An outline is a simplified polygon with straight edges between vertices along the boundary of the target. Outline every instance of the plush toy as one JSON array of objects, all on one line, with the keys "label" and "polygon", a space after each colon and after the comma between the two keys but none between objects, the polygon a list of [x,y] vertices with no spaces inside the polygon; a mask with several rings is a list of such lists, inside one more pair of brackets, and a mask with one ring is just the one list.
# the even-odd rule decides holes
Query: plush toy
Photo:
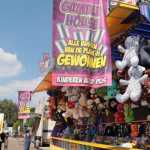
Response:
[{"label": "plush toy", "polygon": [[49,103],[49,107],[48,105],[49,109],[49,117],[51,120],[56,109],[56,102],[54,97],[49,97],[49,101],[48,99]]},{"label": "plush toy", "polygon": [[89,117],[90,116],[86,109],[86,108],[79,106],[79,116],[80,118]]},{"label": "plush toy", "polygon": [[66,107],[66,112],[65,112],[61,115],[66,119],[73,116],[73,109],[68,109],[70,108]]},{"label": "plush toy", "polygon": [[87,105],[86,101],[87,99],[85,94],[83,93],[81,93],[81,95],[79,99],[79,103],[82,107],[86,107]]},{"label": "plush toy", "polygon": [[128,73],[129,76],[133,76],[137,79],[138,79],[143,76],[143,72],[145,71],[145,67],[138,65],[136,67],[132,66],[129,68]]},{"label": "plush toy", "polygon": [[133,121],[134,121],[135,117],[134,118],[134,113],[130,105],[126,104],[124,104],[124,110],[125,122],[129,123]]},{"label": "plush toy", "polygon": [[109,102],[109,110],[113,113],[117,112],[117,103],[115,99],[110,99]]},{"label": "plush toy", "polygon": [[77,103],[75,107],[72,111],[73,115],[72,113],[73,119],[78,120],[80,118],[79,111],[79,105]]},{"label": "plush toy", "polygon": [[115,97],[117,93],[118,85],[116,81],[114,79],[112,82],[112,86],[109,86],[107,89],[107,95],[109,99],[114,98]]},{"label": "plush toy", "polygon": [[92,109],[93,105],[93,101],[94,100],[91,99],[87,100],[87,107],[88,109]]},{"label": "plush toy", "polygon": [[68,108],[71,109],[75,108],[75,106],[76,102],[72,101],[68,101],[67,105],[68,103]]},{"label": "plush toy", "polygon": [[72,90],[72,95],[77,96],[75,95],[79,95],[80,91],[80,88],[76,87],[73,87]]},{"label": "plush toy", "polygon": [[137,137],[139,133],[138,130],[138,125],[136,123],[132,123],[134,124],[131,124],[131,137]]},{"label": "plush toy", "polygon": [[123,123],[124,121],[124,105],[122,104],[118,104],[117,109],[117,111],[114,115],[116,124],[117,123]]},{"label": "plush toy", "polygon": [[86,106],[90,111],[95,105],[99,111],[100,110],[101,110],[105,108],[104,103],[101,102],[100,98],[96,97],[98,98],[92,99],[87,100]]},{"label": "plush toy", "polygon": [[96,91],[93,87],[90,91],[91,94],[95,94],[96,92]]},{"label": "plush toy", "polygon": [[63,111],[66,111],[66,103],[63,97],[58,103],[57,109],[59,109]]},{"label": "plush toy", "polygon": [[121,61],[117,60],[119,61],[116,61],[116,66],[119,70],[123,70],[125,67],[130,66],[137,66],[139,62],[138,53],[140,38],[139,36],[131,36],[127,37],[125,41],[125,45],[126,49],[125,49],[120,45],[119,44],[118,48],[121,53],[124,53],[123,60]]},{"label": "plush toy", "polygon": [[123,103],[129,99],[130,98],[133,102],[137,102],[139,99],[141,95],[142,91],[142,85],[140,85],[144,83],[144,82],[148,77],[148,75],[144,74],[146,75],[141,76],[142,74],[141,67],[138,66],[136,67],[131,66],[128,72],[128,74],[130,78],[129,80],[122,80],[121,78],[120,83],[122,85],[127,85],[127,86],[126,90],[124,94],[118,94],[116,95],[116,99],[119,103]]}]

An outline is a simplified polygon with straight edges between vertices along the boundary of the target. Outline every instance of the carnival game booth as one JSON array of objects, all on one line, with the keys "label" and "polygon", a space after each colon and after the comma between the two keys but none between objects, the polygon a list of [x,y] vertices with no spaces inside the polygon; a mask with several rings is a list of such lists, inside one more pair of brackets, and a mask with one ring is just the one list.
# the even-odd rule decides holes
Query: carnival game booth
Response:
[{"label": "carnival game booth", "polygon": [[[46,90],[49,97],[48,101],[49,103],[49,112],[46,118],[57,121],[52,133],[52,136],[50,137],[51,149],[58,150],[56,149],[65,150],[79,150],[116,149],[120,150],[125,149],[148,149],[150,142],[150,109],[149,105],[150,101],[149,94],[149,70],[150,66],[149,59],[149,24],[148,20],[140,14],[138,6],[130,5],[126,3],[119,2],[114,6],[113,6],[107,17],[108,28],[111,40],[112,48],[113,67],[112,68],[112,85],[106,87],[96,88],[73,86],[64,86],[65,83],[60,86],[53,86],[53,72],[49,72],[34,92],[38,92]],[[61,50],[63,43],[60,48],[60,43],[56,42],[57,48]],[[145,2],[138,5],[141,7],[145,6]],[[58,29],[63,29],[60,25]],[[54,68],[54,72],[56,73],[56,68]],[[81,34],[75,36],[80,36]],[[57,68],[57,70],[61,68]]]}]

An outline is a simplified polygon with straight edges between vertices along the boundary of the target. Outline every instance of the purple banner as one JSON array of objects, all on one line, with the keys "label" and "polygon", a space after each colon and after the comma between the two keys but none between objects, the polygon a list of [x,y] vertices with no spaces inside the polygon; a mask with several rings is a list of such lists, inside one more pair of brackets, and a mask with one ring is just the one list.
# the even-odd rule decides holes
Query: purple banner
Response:
[{"label": "purple banner", "polygon": [[55,60],[55,66],[52,75],[52,84],[56,86],[83,86],[96,87],[94,88],[105,86],[110,86],[112,82],[112,74],[111,53],[109,36],[106,25],[106,21],[107,5],[107,0],[56,0],[52,2],[54,2],[53,15],[53,57]]},{"label": "purple banner", "polygon": [[19,109],[18,114],[18,119],[27,119],[31,116],[29,115],[30,113],[30,104],[31,96],[32,92],[30,91],[19,91],[18,94],[18,111]]}]

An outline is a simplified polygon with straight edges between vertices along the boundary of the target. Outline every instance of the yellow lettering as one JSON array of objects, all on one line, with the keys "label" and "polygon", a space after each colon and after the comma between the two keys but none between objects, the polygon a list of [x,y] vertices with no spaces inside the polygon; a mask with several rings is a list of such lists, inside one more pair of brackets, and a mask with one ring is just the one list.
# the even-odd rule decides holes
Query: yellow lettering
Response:
[{"label": "yellow lettering", "polygon": [[79,65],[82,67],[86,66],[87,62],[87,56],[86,55],[82,55],[80,58]]},{"label": "yellow lettering", "polygon": [[72,63],[71,62],[72,55],[66,55],[65,60],[65,65],[68,66]]},{"label": "yellow lettering", "polygon": [[80,40],[69,40],[68,42],[68,46],[80,46]]},{"label": "yellow lettering", "polygon": [[101,57],[101,64],[103,68],[106,64],[106,56],[102,56],[104,57]]},{"label": "yellow lettering", "polygon": [[82,52],[82,47],[77,47],[76,49],[76,53],[77,53],[81,54]]},{"label": "yellow lettering", "polygon": [[60,65],[64,65],[65,59],[65,54],[60,54],[57,59],[57,64]]},{"label": "yellow lettering", "polygon": [[74,53],[74,47],[65,47],[65,53]]}]

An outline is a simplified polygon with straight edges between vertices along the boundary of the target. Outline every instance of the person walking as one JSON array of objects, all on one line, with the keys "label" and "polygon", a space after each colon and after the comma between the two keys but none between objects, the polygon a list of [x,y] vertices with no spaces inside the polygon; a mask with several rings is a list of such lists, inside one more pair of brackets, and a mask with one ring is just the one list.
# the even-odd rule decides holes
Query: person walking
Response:
[{"label": "person walking", "polygon": [[30,150],[31,139],[31,135],[29,130],[28,129],[25,133],[24,140],[24,150]]},{"label": "person walking", "polygon": [[2,149],[2,140],[0,135],[0,150]]},{"label": "person walking", "polygon": [[9,133],[6,133],[6,135],[4,145],[4,150],[8,150],[8,141]]},{"label": "person walking", "polygon": [[2,146],[4,142],[5,144],[6,136],[4,132],[3,131],[0,135],[0,150],[2,149]]}]

